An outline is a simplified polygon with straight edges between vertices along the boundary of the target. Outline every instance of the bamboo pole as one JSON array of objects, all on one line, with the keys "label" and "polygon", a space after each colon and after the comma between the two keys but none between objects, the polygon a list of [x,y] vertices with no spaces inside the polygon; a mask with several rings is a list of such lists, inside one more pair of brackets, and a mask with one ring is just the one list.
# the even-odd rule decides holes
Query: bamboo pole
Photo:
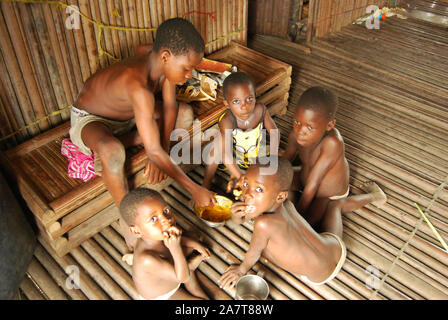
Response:
[{"label": "bamboo pole", "polygon": [[[396,264],[394,268],[390,272],[390,276],[405,284],[408,287],[424,297],[428,299],[446,299],[447,294],[439,290]],[[368,242],[364,242],[362,246],[359,241],[364,240],[361,238],[354,238],[352,231],[346,228],[344,240],[348,246],[354,253],[359,252],[369,261],[383,270],[389,270],[392,261],[377,253],[370,247],[364,245]]]},{"label": "bamboo pole", "polygon": [[[431,272],[427,267],[423,265],[417,260],[405,254],[403,254],[396,265],[424,280],[424,282],[429,284],[435,288],[439,289],[441,292],[446,291],[446,278],[442,275],[435,272]],[[368,231],[360,227],[351,221],[345,220],[344,222],[344,226],[355,232],[372,243],[374,243],[381,248],[373,247],[374,250],[391,260],[397,255],[399,249],[392,247],[378,235],[373,235]],[[372,247],[370,244],[366,246]]]},{"label": "bamboo pole", "polygon": [[112,299],[117,300],[129,300],[129,297],[110,277],[82,248],[74,248],[70,253],[76,260],[92,277],[98,284]]},{"label": "bamboo pole", "polygon": [[[157,14],[157,7],[156,0],[150,0],[150,6],[149,4],[150,10],[150,14],[152,26],[153,28],[157,28],[160,24],[162,22],[159,22]],[[156,31],[153,31],[152,33],[154,41],[155,41],[156,37]]]},{"label": "bamboo pole", "polygon": [[[135,0],[128,0],[128,6],[129,22],[130,22],[129,26],[133,28],[139,27],[138,26]],[[138,31],[131,31],[132,41],[133,55],[137,54],[136,53],[136,49],[139,44],[139,36]]]},{"label": "bamboo pole", "polygon": [[[116,57],[117,59],[117,51],[116,53],[114,49],[113,37],[113,33],[117,31],[107,28],[103,28],[102,31],[102,40],[104,40],[104,45],[103,50],[107,51],[110,54]],[[99,14],[100,20],[103,24],[107,25],[111,25],[111,24],[109,20],[109,14],[106,1],[98,1],[99,7]],[[107,65],[112,65],[115,61],[109,57],[108,56],[108,61]]]},{"label": "bamboo pole", "polygon": [[[111,240],[103,235],[105,234],[101,232],[93,236],[93,238],[114,261],[123,269],[127,272],[129,276],[132,276],[132,266],[128,265],[125,261],[122,260],[123,254],[114,247],[110,242]],[[126,246],[124,239],[123,240],[120,236],[120,239],[123,243]],[[126,247],[126,251],[123,252],[127,253],[127,247]],[[111,228],[109,227],[105,227],[109,229]]]},{"label": "bamboo pole", "polygon": [[[60,103],[56,101],[55,92],[59,88],[59,84],[56,88],[52,87],[51,79],[44,68],[46,64],[45,59],[43,59],[44,54],[48,56],[47,52],[51,50],[48,45],[48,38],[46,43],[43,44],[43,51],[41,48],[38,41],[38,36],[36,32],[36,29],[33,23],[34,20],[31,15],[29,6],[22,3],[18,3],[15,9],[18,10],[17,15],[23,18],[23,26],[24,30],[23,34],[24,40],[24,44],[27,45],[27,50],[30,54],[31,65],[34,69],[33,72],[36,76],[36,79],[40,85],[39,90],[42,95],[43,104],[44,103],[50,111],[55,111],[55,107]],[[62,119],[59,115],[50,119],[51,124],[53,125]],[[52,69],[52,75],[54,75],[54,65],[48,65],[48,69]],[[38,22],[38,25],[42,25],[43,20],[41,17]],[[63,105],[67,103],[64,98],[64,102],[59,104]],[[55,90],[48,89],[50,88],[54,88]],[[47,31],[42,33],[47,34]]]},{"label": "bamboo pole", "polygon": [[[149,1],[143,1],[142,3],[142,7],[141,9],[143,17],[142,18],[142,27],[147,29],[152,28],[151,25],[150,9],[149,5]],[[145,44],[149,44],[153,43],[153,39],[151,31],[145,31],[144,34],[143,39],[143,43]]]},{"label": "bamboo pole", "polygon": [[[23,47],[22,41],[16,31],[13,31],[19,29],[15,15],[12,9],[12,4],[2,2],[1,7],[6,18],[4,21],[3,14],[0,18],[0,43],[4,57],[8,63],[6,64],[17,99],[19,103],[22,115],[26,123],[32,123],[35,119],[34,110],[28,93],[26,79],[33,87],[32,80],[29,76],[30,72],[31,72],[29,64],[26,63],[27,58],[26,53]],[[28,130],[31,135],[36,135],[39,131],[39,126],[34,126],[28,129]],[[24,62],[22,68],[25,68],[25,74],[23,79],[21,68],[17,60],[21,61],[22,58]],[[34,82],[34,87],[29,89],[36,93],[36,85]],[[48,122],[43,124],[42,128],[48,128]],[[40,98],[38,94],[34,99]],[[8,35],[8,29],[11,29],[10,33]]]},{"label": "bamboo pole", "polygon": [[20,288],[23,293],[28,300],[46,300],[46,297],[39,290],[29,277],[28,272],[23,279],[20,285]]},{"label": "bamboo pole", "polygon": [[[145,28],[144,23],[144,15],[143,8],[144,4],[143,3],[147,1],[140,1],[136,0],[135,6],[137,22],[136,24],[138,28]],[[139,37],[138,45],[143,44],[147,44],[148,42],[146,38],[146,32],[139,31],[138,33]]]},{"label": "bamboo pole", "polygon": [[[114,5],[114,1],[112,0],[107,0],[107,11],[109,24],[113,26],[118,26],[118,24],[117,20],[120,16],[119,9]],[[122,55],[120,45],[119,30],[113,29],[110,30],[112,36],[111,41],[111,45],[113,48],[113,54],[117,60],[122,60]]]},{"label": "bamboo pole", "polygon": [[[69,105],[73,102],[72,99],[70,86],[65,69],[63,58],[60,48],[60,44],[57,35],[54,22],[52,18],[51,8],[47,5],[42,6],[43,12],[43,17],[46,22],[47,20],[47,26],[49,37],[48,50],[45,55],[51,54],[51,57],[46,58],[51,83],[56,99],[57,104],[51,105],[47,105],[46,107],[49,113],[60,109]],[[68,119],[70,115],[70,110],[65,110],[61,115],[56,116],[56,120],[53,124],[59,124],[61,119]],[[46,88],[42,88],[42,92],[46,90]]]},{"label": "bamboo pole", "polygon": [[27,271],[32,279],[38,286],[47,297],[51,300],[67,300],[67,295],[55,284],[53,280],[44,268],[40,264],[34,256],[31,261]]},{"label": "bamboo pole", "polygon": [[[69,92],[66,91],[67,101],[70,104],[72,104],[76,98],[78,91],[74,74],[74,67],[70,64],[71,60],[70,55],[68,51],[69,47],[68,42],[65,35],[65,26],[62,22],[62,18],[61,13],[56,10],[50,10],[52,18],[53,24],[54,29],[56,34],[58,44],[63,63],[64,72],[68,82],[69,88]],[[63,120],[66,120],[65,115],[62,115]]]},{"label": "bamboo pole", "polygon": [[[414,300],[423,300],[424,298],[394,279],[388,277],[383,285],[380,289],[378,294],[374,298],[372,296],[374,289],[371,285],[373,284],[370,282],[370,292],[369,299],[378,299],[378,297],[384,294],[390,294],[389,290],[386,290],[388,286],[397,293],[403,295],[409,299]],[[347,259],[348,259],[358,266],[363,269],[363,273],[367,275],[367,281],[375,279],[372,277],[376,276],[369,267],[372,268],[371,264],[350,251],[347,251]],[[378,274],[379,280],[384,276],[384,272],[377,268],[376,271]]]},{"label": "bamboo pole", "polygon": [[[446,287],[448,287],[446,279],[447,272],[445,264],[429,256],[424,252],[417,250],[411,245],[403,257],[403,261],[404,261],[422,271],[438,281]],[[356,226],[352,223],[359,225],[368,230],[382,239],[385,240],[396,248],[400,248],[404,245],[405,241],[400,241],[394,236],[386,232],[382,229],[369,221],[354,213],[346,215],[346,218],[351,221],[349,223],[346,219],[347,224],[351,225],[353,230]],[[384,246],[388,251],[394,254],[396,253],[392,246]],[[426,267],[420,266],[420,263],[424,263]],[[430,269],[426,269],[427,265],[431,267]],[[430,271],[432,270],[437,270],[437,272]],[[415,258],[415,261],[411,260]]]},{"label": "bamboo pole", "polygon": [[130,275],[118,264],[93,240],[89,239],[82,243],[81,246],[101,267],[131,298],[138,300],[139,299],[139,295],[135,287],[132,279]]},{"label": "bamboo pole", "polygon": [[86,296],[81,291],[74,288],[71,289],[66,286],[67,275],[44,249],[41,245],[38,245],[34,253],[34,257],[39,261],[51,276],[53,279],[49,281],[55,282],[55,284],[62,288],[69,297],[74,300],[87,300]]},{"label": "bamboo pole", "polygon": [[[9,76],[3,54],[0,57],[0,73],[3,75],[0,79],[0,96],[3,103],[4,111],[3,111],[6,116],[11,119],[11,130],[8,134],[12,133],[25,125],[22,115],[20,112],[19,108],[13,108],[13,105],[18,105],[17,98],[15,94],[12,82]],[[28,133],[23,131],[18,131],[18,133],[10,138],[15,142],[17,141],[21,141],[25,138]]]}]

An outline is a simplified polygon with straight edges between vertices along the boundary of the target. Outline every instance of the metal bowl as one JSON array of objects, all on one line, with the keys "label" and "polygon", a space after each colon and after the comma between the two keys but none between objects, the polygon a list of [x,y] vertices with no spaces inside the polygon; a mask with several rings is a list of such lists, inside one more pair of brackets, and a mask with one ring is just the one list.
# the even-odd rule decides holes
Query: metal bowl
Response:
[{"label": "metal bowl", "polygon": [[[231,207],[233,203],[229,198],[219,195],[215,195],[215,200],[216,198],[217,203],[214,207],[210,208],[211,207],[200,207],[194,206],[195,212],[200,219],[207,225],[214,228],[222,226],[226,223],[225,222],[231,218]],[[212,218],[214,214],[218,214],[219,213],[219,220],[220,221],[216,221],[216,219],[207,219],[208,216]]]},{"label": "metal bowl", "polygon": [[239,279],[236,285],[236,300],[266,300],[269,294],[269,287],[266,281],[262,277],[255,275],[245,275]]}]

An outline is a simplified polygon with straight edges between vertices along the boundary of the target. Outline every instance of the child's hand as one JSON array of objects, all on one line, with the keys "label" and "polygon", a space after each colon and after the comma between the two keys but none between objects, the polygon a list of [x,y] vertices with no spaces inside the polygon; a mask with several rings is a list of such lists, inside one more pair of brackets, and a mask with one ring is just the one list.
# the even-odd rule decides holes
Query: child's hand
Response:
[{"label": "child's hand", "polygon": [[241,265],[232,265],[228,267],[228,268],[224,273],[219,280],[220,286],[220,288],[225,288],[229,287],[230,288],[234,287],[239,279],[240,278],[244,275],[245,275],[246,271],[242,269]]},{"label": "child's hand", "polygon": [[242,175],[238,178],[232,175],[231,178],[228,183],[227,187],[226,192],[229,193],[232,191],[234,196],[236,200],[240,200],[241,196],[242,198],[243,188],[243,184],[242,186],[243,180],[241,179]]},{"label": "child's hand", "polygon": [[195,244],[194,249],[199,252],[202,257],[204,260],[209,258],[210,257],[210,253],[209,249],[202,245],[201,243],[197,242],[197,244]]},{"label": "child's hand", "polygon": [[235,187],[236,189],[239,179],[239,177],[237,177],[232,174],[228,182],[226,189],[226,193],[228,193],[232,192]]},{"label": "child's hand", "polygon": [[202,187],[199,187],[198,191],[193,193],[192,195],[195,203],[198,207],[212,207],[216,204],[216,200],[214,196],[214,193]]},{"label": "child's hand", "polygon": [[180,248],[182,231],[179,227],[175,226],[172,226],[165,231],[163,233],[164,238],[163,241],[166,247],[171,250],[171,249],[176,248]]},{"label": "child's hand", "polygon": [[232,206],[231,208],[232,218],[234,222],[239,223],[237,222],[243,223],[246,219],[247,216],[248,218],[253,211],[256,208],[243,202],[235,202]]},{"label": "child's hand", "polygon": [[147,164],[144,171],[144,175],[147,179],[147,183],[150,184],[157,184],[163,181],[168,177],[166,173],[159,168],[155,163],[150,160],[148,160]]}]

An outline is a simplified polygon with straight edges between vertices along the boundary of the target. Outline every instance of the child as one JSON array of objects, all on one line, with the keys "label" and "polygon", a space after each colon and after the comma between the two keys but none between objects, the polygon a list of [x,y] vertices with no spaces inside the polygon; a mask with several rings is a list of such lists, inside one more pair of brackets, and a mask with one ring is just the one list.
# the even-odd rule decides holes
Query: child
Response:
[{"label": "child", "polygon": [[[184,123],[187,128],[192,123],[193,115],[191,107],[185,104],[178,104],[175,97],[176,85],[181,85],[192,76],[192,69],[201,62],[204,51],[204,41],[191,23],[184,19],[176,18],[165,21],[158,27],[154,47],[139,47],[137,56],[121,61],[95,73],[87,80],[72,109],[70,136],[72,142],[79,147],[80,151],[88,155],[94,152],[95,158],[100,160],[102,168],[102,177],[117,206],[128,191],[128,182],[124,170],[125,156],[125,146],[143,144],[149,160],[145,170],[149,183],[158,183],[169,175],[187,189],[192,195],[195,202],[201,207],[216,203],[210,191],[196,184],[176,165],[171,161],[168,153],[170,146],[170,135],[176,124]],[[125,236],[129,249],[133,249],[135,239],[125,232]],[[138,131],[131,132],[120,140],[116,136],[131,129],[135,123]],[[163,105],[156,102],[159,97],[163,98]],[[120,222],[121,227],[127,231],[127,227]]]},{"label": "child", "polygon": [[[270,135],[273,130],[278,130],[275,123],[264,105],[260,103],[256,103],[255,86],[253,79],[247,74],[243,72],[235,72],[230,75],[224,80],[223,87],[224,103],[229,109],[219,118],[219,126],[221,135],[222,155],[233,154],[237,161],[228,161],[225,156],[223,162],[231,174],[231,178],[227,187],[227,192],[231,192],[236,181],[241,177],[242,173],[241,168],[246,169],[253,163],[258,156],[262,142],[264,127]],[[209,160],[205,170],[203,187],[209,189],[211,185],[213,177],[219,164],[219,160]],[[225,143],[226,132],[231,133],[233,142],[233,151],[230,151],[230,145]],[[210,154],[212,159],[221,159],[218,150],[212,150]],[[277,151],[271,150],[273,154]]]},{"label": "child", "polygon": [[327,207],[330,201],[346,198],[349,193],[349,166],[345,156],[343,137],[335,127],[335,117],[338,105],[337,97],[329,90],[321,87],[313,87],[306,90],[299,99],[298,106],[294,116],[293,128],[289,136],[288,144],[283,157],[293,162],[297,155],[303,168],[295,175],[292,190],[303,188],[301,196],[295,207],[313,227],[318,227],[322,220]]},{"label": "child", "polygon": [[293,170],[289,161],[279,157],[277,173],[271,174],[261,174],[261,170],[265,165],[258,164],[251,166],[239,182],[243,189],[242,198],[244,202],[236,202],[232,207],[232,214],[240,223],[250,219],[255,219],[254,228],[249,249],[242,264],[230,266],[220,279],[221,287],[233,287],[239,278],[248,272],[263,254],[267,259],[310,284],[319,285],[326,283],[336,276],[345,261],[346,249],[342,240],[341,213],[357,209],[370,202],[381,203],[385,201],[385,196],[374,182],[367,185],[370,192],[368,195],[353,196],[339,201],[334,201],[332,206],[327,209],[323,223],[323,233],[318,234],[313,229],[297,211],[292,203],[288,199],[288,192],[293,176]]},{"label": "child", "polygon": [[[136,188],[126,195],[123,199],[120,206],[120,212],[123,218],[129,226],[131,232],[138,238],[133,256],[133,280],[142,300],[147,299],[158,300],[199,299],[208,299],[197,281],[194,271],[203,260],[209,258],[210,252],[205,247],[195,240],[182,235],[181,229],[175,225],[175,220],[172,212],[159,193],[153,190],[145,188]],[[200,254],[194,256],[187,261],[186,256],[190,254],[193,250],[197,250]],[[180,287],[183,282],[185,288]]]}]

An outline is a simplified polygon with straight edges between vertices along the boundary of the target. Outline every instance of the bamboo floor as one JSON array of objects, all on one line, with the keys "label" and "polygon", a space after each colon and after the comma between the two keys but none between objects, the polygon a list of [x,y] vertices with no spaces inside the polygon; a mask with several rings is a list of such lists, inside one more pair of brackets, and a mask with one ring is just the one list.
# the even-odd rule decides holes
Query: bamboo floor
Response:
[{"label": "bamboo floor", "polygon": [[[405,300],[448,299],[448,254],[438,239],[416,209],[414,202],[419,205],[443,239],[448,240],[448,158],[448,110],[447,106],[448,88],[448,42],[445,29],[413,19],[403,20],[388,18],[378,30],[367,30],[365,26],[351,25],[337,33],[315,41],[310,46],[311,54],[304,53],[300,46],[273,37],[255,36],[248,44],[251,48],[291,64],[293,72],[288,112],[275,120],[282,133],[282,147],[284,147],[298,98],[306,88],[316,85],[326,86],[338,94],[340,103],[336,125],[343,135],[346,146],[346,156],[350,164],[352,194],[361,193],[360,186],[366,180],[377,181],[388,197],[388,203],[380,208],[370,205],[343,216],[345,242],[348,250],[347,259],[341,271],[334,280],[323,286],[309,286],[262,258],[253,268],[254,272],[262,271],[270,286],[270,300],[340,299],[363,300],[368,299]],[[62,258],[58,258],[45,243],[40,242],[19,292],[20,299],[134,299],[138,296],[132,282],[130,267],[120,259],[126,248],[117,223],[113,223]],[[235,290],[220,290],[217,281],[228,265],[242,260],[250,242],[252,226],[248,224],[240,226],[230,223],[215,229],[207,227],[185,206],[191,196],[175,182],[163,191],[163,195],[175,211],[178,224],[183,228],[201,233],[213,256],[198,267],[198,278],[212,299],[233,299]],[[74,265],[80,272],[80,290],[68,289],[66,269],[69,275]],[[214,189],[223,191],[228,176],[221,172],[216,175]],[[197,167],[188,174],[198,182],[202,182],[204,167]]]}]

